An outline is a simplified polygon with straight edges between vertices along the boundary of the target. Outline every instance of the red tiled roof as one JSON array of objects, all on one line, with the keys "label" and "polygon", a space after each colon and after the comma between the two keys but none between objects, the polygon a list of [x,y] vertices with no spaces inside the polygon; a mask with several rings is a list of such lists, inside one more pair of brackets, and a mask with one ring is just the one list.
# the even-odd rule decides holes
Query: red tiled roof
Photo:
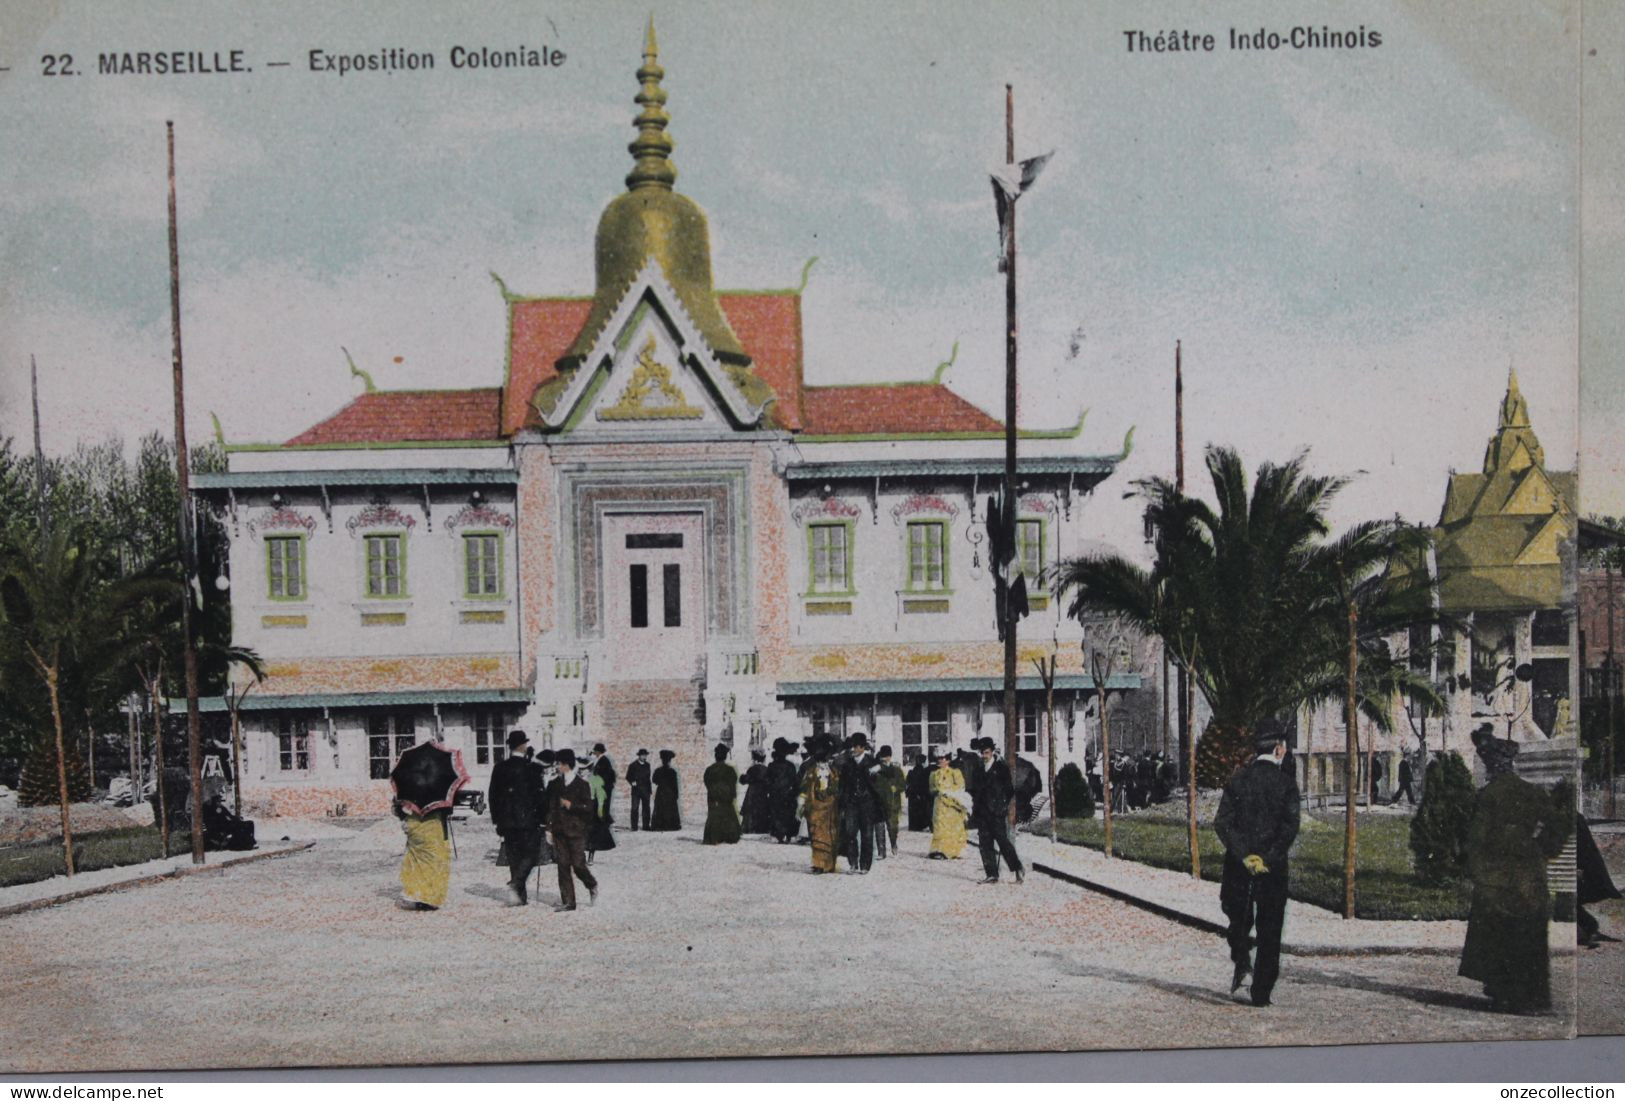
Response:
[{"label": "red tiled roof", "polygon": [[384,391],[370,392],[359,396],[335,414],[288,441],[288,445],[329,445],[333,444],[489,440],[499,438],[499,407],[501,392],[497,387],[460,390]]},{"label": "red tiled roof", "polygon": [[807,387],[803,392],[806,433],[818,435],[866,435],[889,436],[956,432],[1001,433],[1004,424],[946,387],[931,382],[887,385],[827,387]]},{"label": "red tiled roof", "polygon": [[[556,363],[569,349],[590,311],[591,300],[579,297],[512,300],[509,311],[509,355],[506,387],[436,391],[381,391],[362,395],[329,418],[288,441],[290,445],[475,440],[507,438],[534,421],[530,401],[538,387],[556,375]],[[725,292],[717,295],[725,315],[752,360],[756,374],[779,395],[770,412],[779,425],[792,431],[823,435],[865,435],[888,436],[962,432],[1000,432],[1003,424],[945,387],[931,383],[806,388],[804,381],[801,305],[799,294]]]},{"label": "red tiled roof", "polygon": [[509,306],[509,363],[501,410],[501,432],[508,437],[525,426],[530,409],[530,401],[537,387],[556,375],[555,364],[568,350],[587,319],[592,303],[589,298],[544,298],[514,301]]},{"label": "red tiled roof", "polygon": [[[718,300],[729,322],[752,360],[756,372],[779,396],[771,412],[781,426],[797,431],[802,427],[801,391],[802,361],[800,298],[793,294],[720,292]],[[543,298],[514,301],[510,308],[510,352],[507,387],[502,404],[502,430],[506,436],[525,426],[530,412],[529,403],[538,386],[556,376],[556,362],[568,351],[590,312],[591,300],[575,298]]]}]

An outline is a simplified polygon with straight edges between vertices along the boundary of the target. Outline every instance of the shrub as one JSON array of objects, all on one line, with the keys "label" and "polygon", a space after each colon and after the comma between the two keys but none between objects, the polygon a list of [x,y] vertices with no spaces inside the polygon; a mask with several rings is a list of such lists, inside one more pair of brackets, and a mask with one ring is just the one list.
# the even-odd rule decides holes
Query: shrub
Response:
[{"label": "shrub", "polygon": [[1436,884],[1465,875],[1468,834],[1476,798],[1470,771],[1460,756],[1453,752],[1430,763],[1425,772],[1423,797],[1410,826],[1410,846],[1418,878],[1424,883]]},{"label": "shrub", "polygon": [[1056,818],[1092,818],[1094,814],[1094,801],[1088,784],[1077,764],[1069,762],[1060,769],[1056,776],[1053,795]]},{"label": "shrub", "polygon": [[1196,781],[1199,788],[1223,788],[1235,771],[1249,763],[1255,756],[1252,734],[1243,726],[1221,726],[1211,722],[1196,743]]},{"label": "shrub", "polygon": [[[54,737],[42,736],[24,763],[18,794],[19,804],[23,806],[56,806],[59,801],[59,792]],[[70,803],[89,800],[93,792],[87,767],[75,748],[71,746],[67,750],[67,778]]]}]

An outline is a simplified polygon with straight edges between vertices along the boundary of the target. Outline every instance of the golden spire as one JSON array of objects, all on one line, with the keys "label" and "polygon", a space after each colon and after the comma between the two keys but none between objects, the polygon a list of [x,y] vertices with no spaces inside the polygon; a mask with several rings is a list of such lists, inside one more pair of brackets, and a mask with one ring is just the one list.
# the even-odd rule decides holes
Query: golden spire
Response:
[{"label": "golden spire", "polygon": [[1530,421],[1527,401],[1520,392],[1515,367],[1509,367],[1507,391],[1502,404],[1500,427],[1505,428],[1526,428],[1530,426]]},{"label": "golden spire", "polygon": [[635,160],[634,167],[626,178],[627,189],[632,190],[647,187],[672,188],[676,178],[676,171],[669,159],[674,144],[665,131],[670,119],[664,108],[668,96],[659,84],[665,72],[658,62],[658,46],[651,12],[648,22],[642,64],[636,73],[642,87],[634,100],[642,108],[634,123],[638,129],[638,137],[627,147]]}]

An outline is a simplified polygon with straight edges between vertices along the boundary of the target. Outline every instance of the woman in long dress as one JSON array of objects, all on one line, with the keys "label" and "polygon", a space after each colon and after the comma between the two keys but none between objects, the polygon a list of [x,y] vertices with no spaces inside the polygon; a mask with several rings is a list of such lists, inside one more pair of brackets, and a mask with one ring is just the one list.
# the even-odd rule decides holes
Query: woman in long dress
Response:
[{"label": "woman in long dress", "polygon": [[742,783],[746,785],[746,793],[741,805],[741,820],[742,832],[746,834],[765,834],[771,831],[771,817],[769,801],[768,769],[765,763],[766,754],[759,750],[753,750],[751,765],[742,778]]},{"label": "woman in long dress", "polygon": [[400,873],[402,892],[399,902],[403,909],[434,910],[444,905],[449,887],[451,852],[447,822],[448,811],[436,811],[423,815],[406,811],[396,802],[394,809],[401,821],[407,843]]},{"label": "woman in long dress", "polygon": [[783,844],[795,839],[799,832],[800,822],[797,809],[798,793],[798,767],[789,757],[799,748],[799,743],[787,741],[781,737],[775,739],[773,746],[772,763],[767,766],[767,786],[769,801],[771,832],[777,842]]},{"label": "woman in long dress", "polygon": [[651,780],[654,790],[653,809],[649,829],[655,831],[675,831],[680,829],[680,819],[678,807],[678,778],[676,770],[671,767],[671,762],[675,755],[672,750],[661,750],[659,754],[662,764],[652,772]]},{"label": "woman in long dress", "polygon": [[598,851],[607,851],[616,847],[607,815],[607,789],[603,780],[590,769],[582,769],[580,774],[586,778],[594,798],[594,816],[588,832],[586,847],[588,863],[592,863],[594,854]]},{"label": "woman in long dress", "polygon": [[930,852],[931,859],[959,859],[967,842],[966,823],[968,815],[968,807],[965,800],[965,779],[960,770],[954,767],[945,747],[939,752],[936,769],[930,775],[930,789],[932,796],[932,836]]},{"label": "woman in long dress", "polygon": [[736,804],[738,789],[738,773],[727,761],[730,748],[720,743],[715,749],[715,762],[705,770],[702,777],[707,796],[707,816],[702,839],[703,845],[736,844],[741,838],[741,827]]},{"label": "woman in long dress", "polygon": [[1490,777],[1478,794],[1469,831],[1468,866],[1473,892],[1459,975],[1482,982],[1495,1010],[1516,1013],[1538,1012],[1551,1007],[1548,930],[1551,902],[1547,887],[1546,862],[1561,851],[1572,823],[1572,810],[1559,808],[1550,794],[1516,775],[1513,766],[1518,744],[1491,736],[1486,724],[1473,738]]},{"label": "woman in long dress", "polygon": [[799,813],[807,820],[812,852],[812,870],[814,874],[836,872],[839,843],[837,809],[837,773],[830,763],[828,746],[820,746],[802,778],[798,805]]}]

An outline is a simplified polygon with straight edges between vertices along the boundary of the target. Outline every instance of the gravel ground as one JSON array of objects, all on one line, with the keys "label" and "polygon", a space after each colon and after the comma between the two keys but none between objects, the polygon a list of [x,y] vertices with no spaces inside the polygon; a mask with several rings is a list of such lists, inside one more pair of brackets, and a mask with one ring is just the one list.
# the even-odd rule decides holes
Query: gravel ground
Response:
[{"label": "gravel ground", "polygon": [[[1566,1012],[1528,1019],[1490,1014],[1475,985],[1455,976],[1455,960],[1438,958],[1287,958],[1273,1008],[1258,1011],[1227,994],[1229,965],[1222,941],[1038,875],[1023,885],[978,886],[972,851],[958,863],[925,860],[926,835],[904,835],[904,852],[865,877],[808,875],[808,849],[752,838],[735,847],[703,848],[694,835],[619,834],[620,847],[596,862],[605,890],[597,907],[568,914],[501,906],[503,873],[488,861],[496,838],[482,821],[461,826],[449,905],[437,913],[395,910],[400,829],[388,819],[344,840],[321,840],[309,853],[5,919],[0,986],[17,1007],[0,1028],[0,1068],[21,1071],[939,1051],[1042,1050],[1564,1037],[1570,1030]],[[1562,1005],[1572,1004],[1573,969],[1559,960],[1553,984]],[[556,897],[550,873],[541,900]]]}]

